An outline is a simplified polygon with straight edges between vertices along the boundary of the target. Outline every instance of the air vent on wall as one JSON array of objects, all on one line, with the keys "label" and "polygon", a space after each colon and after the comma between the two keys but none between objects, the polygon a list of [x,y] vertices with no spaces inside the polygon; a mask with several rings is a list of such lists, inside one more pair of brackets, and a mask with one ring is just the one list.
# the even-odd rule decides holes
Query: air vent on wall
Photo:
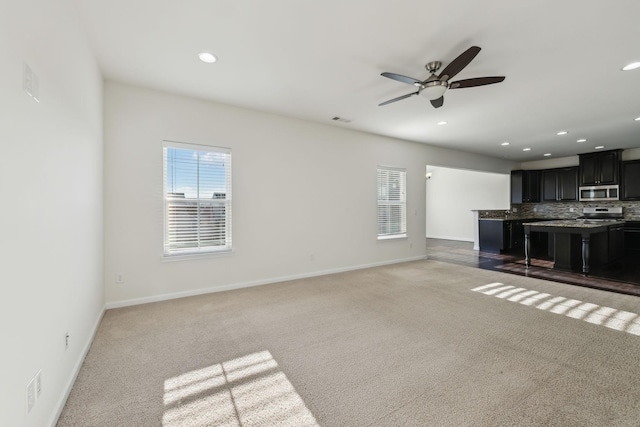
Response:
[{"label": "air vent on wall", "polygon": [[353,120],[347,119],[342,118],[340,117],[336,116],[331,119],[334,121],[338,121],[344,123],[349,123]]}]

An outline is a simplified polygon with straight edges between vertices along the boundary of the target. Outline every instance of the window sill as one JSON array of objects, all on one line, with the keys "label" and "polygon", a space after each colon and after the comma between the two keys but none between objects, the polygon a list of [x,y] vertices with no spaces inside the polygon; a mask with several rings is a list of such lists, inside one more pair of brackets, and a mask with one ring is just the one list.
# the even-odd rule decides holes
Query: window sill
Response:
[{"label": "window sill", "polygon": [[172,262],[190,260],[208,258],[215,258],[220,257],[229,256],[233,255],[233,249],[227,249],[229,250],[224,250],[208,252],[188,253],[172,255],[164,255],[160,258],[162,262]]},{"label": "window sill", "polygon": [[398,239],[407,238],[407,234],[406,233],[404,234],[389,235],[379,236],[376,238],[379,240],[387,240]]}]

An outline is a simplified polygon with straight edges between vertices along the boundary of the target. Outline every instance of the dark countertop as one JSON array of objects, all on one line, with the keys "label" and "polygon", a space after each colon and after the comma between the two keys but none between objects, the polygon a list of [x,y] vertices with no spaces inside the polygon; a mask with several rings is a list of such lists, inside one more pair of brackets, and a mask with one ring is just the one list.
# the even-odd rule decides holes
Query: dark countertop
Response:
[{"label": "dark countertop", "polygon": [[545,221],[527,222],[523,225],[535,226],[539,227],[562,228],[585,228],[585,229],[602,227],[604,226],[624,224],[624,221],[613,221],[609,222],[581,220],[569,219],[563,220],[553,220]]},{"label": "dark countertop", "polygon": [[493,218],[479,218],[479,220],[484,221],[530,221],[528,220],[535,221],[544,221],[544,219],[542,218],[522,217],[518,217],[510,216],[509,217]]},{"label": "dark countertop", "polygon": [[[537,222],[560,221],[576,221],[576,219],[568,218],[563,219],[553,218],[527,217],[509,216],[508,217],[490,218],[479,218],[480,221],[524,221]],[[620,221],[621,223],[626,222],[640,222],[640,217],[628,217]]]}]

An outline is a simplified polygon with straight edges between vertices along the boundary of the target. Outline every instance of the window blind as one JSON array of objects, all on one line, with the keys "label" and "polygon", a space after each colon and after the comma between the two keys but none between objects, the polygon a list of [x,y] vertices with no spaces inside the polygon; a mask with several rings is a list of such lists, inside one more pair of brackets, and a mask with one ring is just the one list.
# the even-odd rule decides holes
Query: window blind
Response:
[{"label": "window blind", "polygon": [[232,218],[231,151],[225,148],[178,143],[165,141],[163,145],[164,217],[164,255],[167,256],[232,250]]},{"label": "window blind", "polygon": [[377,211],[378,239],[392,238],[397,237],[406,237],[406,169],[383,167],[379,166],[377,170],[377,178],[378,198]]}]

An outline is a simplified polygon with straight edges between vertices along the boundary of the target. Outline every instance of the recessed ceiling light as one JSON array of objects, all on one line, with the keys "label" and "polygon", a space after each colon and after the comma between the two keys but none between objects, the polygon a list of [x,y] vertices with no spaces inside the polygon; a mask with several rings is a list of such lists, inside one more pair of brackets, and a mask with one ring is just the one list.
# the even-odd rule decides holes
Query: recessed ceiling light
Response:
[{"label": "recessed ceiling light", "polygon": [[559,136],[568,134],[568,132],[566,131],[561,131],[557,132],[557,136],[558,134]]},{"label": "recessed ceiling light", "polygon": [[551,156],[551,153],[544,153],[546,154],[542,155],[546,157]]},{"label": "recessed ceiling light", "polygon": [[583,139],[578,139],[576,142],[580,143],[588,141],[586,139],[582,138]]},{"label": "recessed ceiling light", "polygon": [[204,62],[207,63],[213,63],[217,61],[217,57],[211,53],[207,52],[202,52],[198,54],[199,59]]},{"label": "recessed ceiling light", "polygon": [[523,151],[531,151],[531,148],[524,148]]},{"label": "recessed ceiling light", "polygon": [[622,68],[623,71],[627,71],[635,69],[640,68],[640,62],[635,62],[627,65]]},{"label": "recessed ceiling light", "polygon": [[597,146],[593,148],[597,149],[602,149],[606,147],[603,146]]},{"label": "recessed ceiling light", "polygon": [[508,142],[504,142],[500,144],[503,146],[507,146],[511,144]]},{"label": "recessed ceiling light", "polygon": [[441,121],[436,124],[438,125],[445,125],[448,123],[445,121]]}]

